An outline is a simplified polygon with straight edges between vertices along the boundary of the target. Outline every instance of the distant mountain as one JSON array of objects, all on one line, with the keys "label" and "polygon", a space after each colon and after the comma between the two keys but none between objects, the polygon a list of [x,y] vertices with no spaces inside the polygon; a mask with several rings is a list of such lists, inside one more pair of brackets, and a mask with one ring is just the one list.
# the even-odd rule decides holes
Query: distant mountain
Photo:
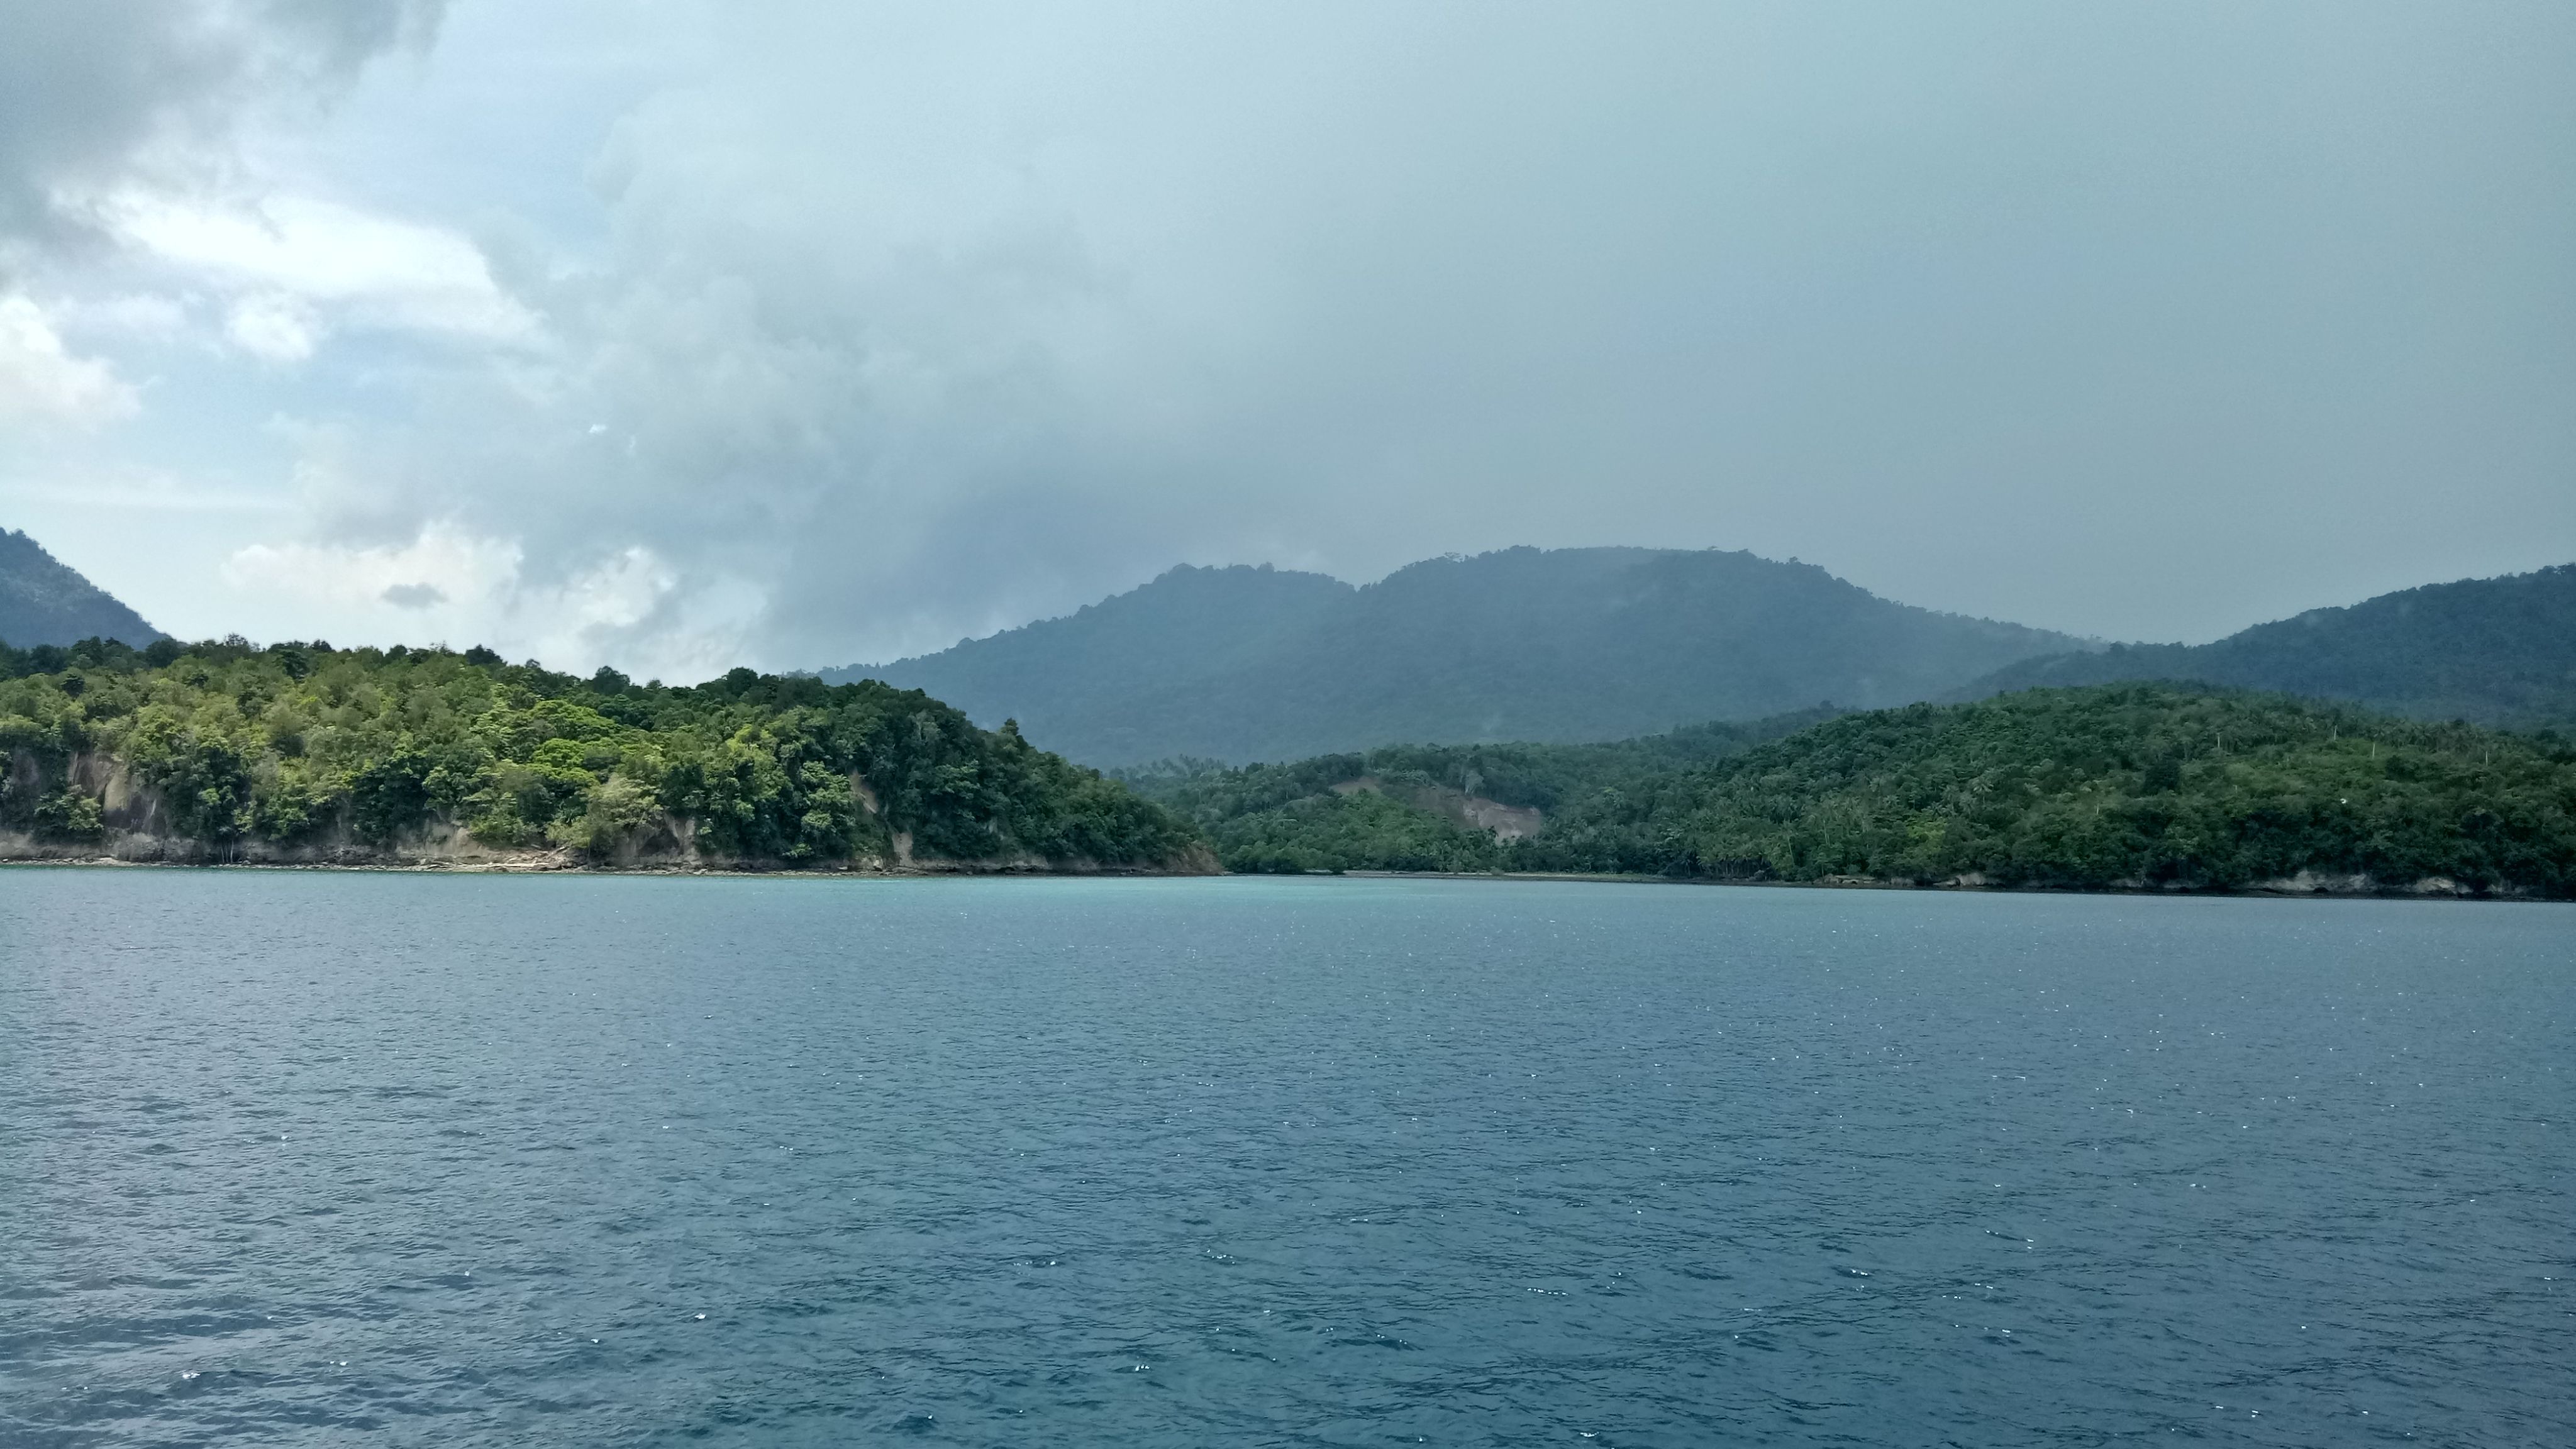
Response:
[{"label": "distant mountain", "polygon": [[26,534],[0,528],[0,642],[21,648],[43,645],[69,645],[90,637],[114,638],[139,649],[165,636],[132,610],[53,557]]},{"label": "distant mountain", "polygon": [[1394,743],[1571,742],[1626,738],[1708,720],[1755,720],[1829,702],[1854,709],[1906,703],[1943,693],[2019,659],[2082,647],[2071,636],[1894,604],[1814,567],[1734,553],[1608,548],[1549,551],[1520,549],[1418,562],[1366,587],[1269,567],[1177,568],[1146,585],[1078,612],[894,664],[824,671],[827,682],[871,677],[947,700],[988,726],[1013,717],[1040,746],[1104,768],[1184,755],[1230,761],[1283,760]]},{"label": "distant mountain", "polygon": [[2160,679],[2203,682],[2351,701],[2417,719],[2468,721],[2505,729],[2576,725],[2576,565],[2562,565],[2527,574],[2425,586],[2263,624],[2207,645],[2132,645],[2018,661],[1954,694],[1953,699],[1973,699],[2033,687]]}]

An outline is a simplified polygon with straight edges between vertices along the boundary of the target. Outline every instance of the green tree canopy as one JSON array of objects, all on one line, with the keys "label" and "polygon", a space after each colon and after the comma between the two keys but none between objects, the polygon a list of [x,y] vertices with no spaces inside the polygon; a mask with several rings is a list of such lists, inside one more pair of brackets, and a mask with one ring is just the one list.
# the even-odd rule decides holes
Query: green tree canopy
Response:
[{"label": "green tree canopy", "polygon": [[112,640],[0,653],[0,747],[12,764],[0,793],[0,825],[55,834],[100,828],[94,813],[43,802],[87,789],[78,759],[121,768],[159,800],[170,832],[212,845],[253,838],[290,844],[336,830],[381,847],[443,820],[494,846],[555,846],[597,851],[665,819],[713,856],[793,865],[889,855],[900,841],[923,857],[975,862],[1020,858],[1135,866],[1177,861],[1198,847],[1192,827],[1120,785],[1031,746],[1013,727],[988,733],[929,696],[872,682],[839,686],[739,669],[697,688],[638,685],[607,669],[586,680],[502,661],[490,650],[334,649],[320,641],[255,647],[238,640],[134,650]]}]

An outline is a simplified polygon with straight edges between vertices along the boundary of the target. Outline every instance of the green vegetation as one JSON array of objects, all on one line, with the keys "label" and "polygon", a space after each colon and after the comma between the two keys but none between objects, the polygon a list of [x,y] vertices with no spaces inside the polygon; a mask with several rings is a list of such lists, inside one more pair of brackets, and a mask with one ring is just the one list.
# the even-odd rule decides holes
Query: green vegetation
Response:
[{"label": "green vegetation", "polygon": [[[2467,889],[2576,897],[2576,745],[2561,737],[2396,719],[2340,705],[2199,686],[2143,684],[2026,691],[1973,703],[1705,726],[1611,744],[1404,746],[1237,769],[1185,759],[1106,778],[1031,747],[1011,724],[989,733],[919,692],[736,672],[693,689],[635,684],[607,669],[584,681],[482,651],[335,650],[326,645],[91,641],[0,652],[0,828],[69,843],[150,831],[221,854],[247,845],[382,850],[455,828],[487,847],[563,849],[601,861],[656,857],[806,866],[894,857],[1160,866],[1202,859],[1202,839],[1237,871],[1560,871],[1742,880],[1859,879],[2075,888],[2240,888],[2307,873],[2398,886],[2444,877]],[[1479,828],[1504,817],[1531,835]]]},{"label": "green vegetation", "polygon": [[1226,868],[1235,872],[1285,874],[1371,869],[1454,873],[1494,871],[1502,854],[1492,834],[1466,827],[1373,790],[1310,796],[1222,823],[1213,837]]},{"label": "green vegetation", "polygon": [[[1404,745],[1231,770],[1216,761],[1183,759],[1118,773],[1117,777],[1201,826],[1231,870],[1271,873],[1360,869],[1483,871],[1504,868],[1507,856],[1493,835],[1411,802],[1466,797],[1552,814],[1574,803],[1726,757],[1832,716],[1829,710],[1813,710],[1745,724],[1708,724],[1637,739],[1589,745],[1493,744],[1450,746]],[[1369,788],[1338,793],[1333,788],[1364,781]]]},{"label": "green vegetation", "polygon": [[921,857],[966,862],[1024,859],[1133,866],[1185,863],[1200,847],[1189,825],[1116,783],[1028,745],[1012,724],[988,733],[926,695],[873,683],[840,686],[740,669],[694,689],[635,684],[607,669],[586,680],[502,661],[488,650],[334,650],[326,644],[155,643],[142,650],[93,638],[70,648],[0,649],[0,827],[71,841],[147,827],[213,850],[254,841],[281,848],[352,840],[379,849],[445,824],[490,847],[568,847],[602,860],[646,852],[798,866],[893,856],[902,842]]},{"label": "green vegetation", "polygon": [[2344,706],[2200,687],[2132,685],[2027,692],[1967,705],[1919,706],[1841,717],[1704,762],[1657,767],[1650,741],[1558,751],[1551,758],[1546,827],[1527,839],[1497,840],[1386,798],[1368,805],[1329,793],[1332,783],[1397,773],[1389,752],[1235,771],[1175,771],[1139,783],[1206,828],[1231,869],[1423,868],[1638,873],[1687,878],[1805,881],[1842,877],[1925,884],[1964,879],[2017,887],[2237,889],[2308,872],[2402,886],[2438,876],[2473,890],[2576,896],[2576,746],[2561,738],[2395,719]]}]

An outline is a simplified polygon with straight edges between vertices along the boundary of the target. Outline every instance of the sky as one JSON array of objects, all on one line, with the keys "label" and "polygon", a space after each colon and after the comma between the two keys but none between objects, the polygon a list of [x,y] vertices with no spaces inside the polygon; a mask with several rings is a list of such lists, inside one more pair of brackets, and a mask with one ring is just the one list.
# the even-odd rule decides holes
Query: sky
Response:
[{"label": "sky", "polygon": [[883,661],[1073,608],[1182,564],[1269,563],[1367,581],[1417,558],[1527,544],[1737,548],[1819,564],[1891,599],[2110,638],[2190,641],[2399,587],[2576,561],[2576,5],[2309,4],[919,4],[551,0],[0,0],[0,517],[180,636],[489,645],[562,668],[673,677]]}]

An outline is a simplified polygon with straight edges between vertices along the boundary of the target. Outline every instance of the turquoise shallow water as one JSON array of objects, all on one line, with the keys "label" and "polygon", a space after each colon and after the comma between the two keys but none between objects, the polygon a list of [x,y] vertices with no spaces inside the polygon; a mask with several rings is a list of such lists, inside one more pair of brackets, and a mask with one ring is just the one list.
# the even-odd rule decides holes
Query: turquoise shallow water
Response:
[{"label": "turquoise shallow water", "polygon": [[2087,898],[1427,881],[823,881],[0,870],[0,1445],[197,1444],[1427,1444],[2576,1444],[2576,1159],[2576,909],[2545,906]]}]

